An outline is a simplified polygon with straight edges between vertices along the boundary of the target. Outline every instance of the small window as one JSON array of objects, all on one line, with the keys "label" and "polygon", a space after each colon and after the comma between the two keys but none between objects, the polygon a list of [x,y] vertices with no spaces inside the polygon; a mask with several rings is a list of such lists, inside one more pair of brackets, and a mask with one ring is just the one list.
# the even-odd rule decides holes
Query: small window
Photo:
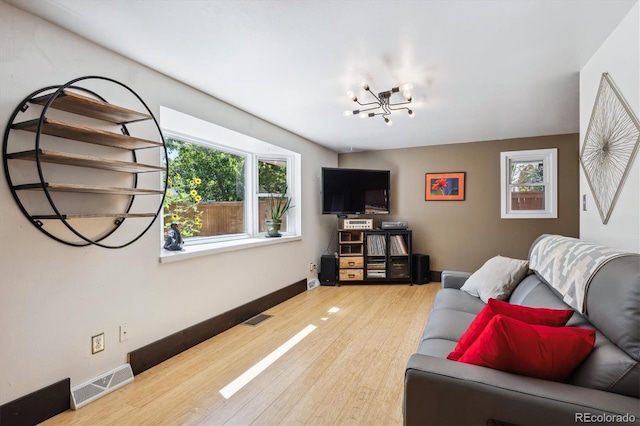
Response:
[{"label": "small window", "polygon": [[[275,200],[280,199],[283,204],[285,197],[290,197],[287,179],[288,175],[287,170],[287,161],[284,159],[272,159],[260,158],[258,161],[258,194],[259,216],[259,232],[266,232],[266,224],[264,219],[268,217],[268,198],[273,196]],[[288,232],[288,214],[284,214],[280,230],[283,232]]]},{"label": "small window", "polygon": [[549,149],[501,152],[501,218],[557,218],[557,149]]}]

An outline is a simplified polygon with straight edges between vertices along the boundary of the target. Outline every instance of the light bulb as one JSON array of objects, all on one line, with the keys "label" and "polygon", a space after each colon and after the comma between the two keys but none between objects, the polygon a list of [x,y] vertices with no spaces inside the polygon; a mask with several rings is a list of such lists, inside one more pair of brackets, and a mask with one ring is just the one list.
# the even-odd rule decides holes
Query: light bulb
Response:
[{"label": "light bulb", "polygon": [[413,84],[409,83],[406,83],[399,86],[399,89],[404,92],[406,91],[410,92],[413,88]]},{"label": "light bulb", "polygon": [[365,90],[369,90],[369,86],[367,82],[366,81],[362,81],[360,84],[361,87]]},{"label": "light bulb", "polygon": [[352,101],[356,101],[357,98],[356,97],[353,91],[349,91],[348,90],[347,95]]},{"label": "light bulb", "polygon": [[344,111],[343,115],[346,117],[353,115],[353,111],[346,110],[348,111]]},{"label": "light bulb", "polygon": [[385,117],[384,119],[386,124],[388,125],[386,126],[392,126],[393,122],[389,119]]},{"label": "light bulb", "polygon": [[406,90],[403,92],[403,96],[404,96],[406,100],[411,101],[412,97],[412,95],[410,91]]},{"label": "light bulb", "polygon": [[359,114],[360,118],[367,118],[368,116],[369,115],[365,112],[362,112]]},{"label": "light bulb", "polygon": [[412,110],[408,110],[408,114],[410,118],[412,118],[416,115],[415,114]]}]

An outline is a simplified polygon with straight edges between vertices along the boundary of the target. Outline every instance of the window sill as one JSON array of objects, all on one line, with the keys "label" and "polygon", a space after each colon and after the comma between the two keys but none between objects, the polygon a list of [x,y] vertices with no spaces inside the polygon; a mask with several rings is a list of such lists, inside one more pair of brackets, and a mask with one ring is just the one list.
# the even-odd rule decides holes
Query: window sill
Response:
[{"label": "window sill", "polygon": [[557,219],[557,213],[553,212],[549,212],[545,213],[503,213],[500,219]]},{"label": "window sill", "polygon": [[252,238],[214,243],[202,244],[186,246],[180,251],[170,251],[161,249],[160,258],[160,263],[167,263],[220,253],[234,251],[263,246],[298,241],[303,238],[300,236],[283,236],[279,238]]}]

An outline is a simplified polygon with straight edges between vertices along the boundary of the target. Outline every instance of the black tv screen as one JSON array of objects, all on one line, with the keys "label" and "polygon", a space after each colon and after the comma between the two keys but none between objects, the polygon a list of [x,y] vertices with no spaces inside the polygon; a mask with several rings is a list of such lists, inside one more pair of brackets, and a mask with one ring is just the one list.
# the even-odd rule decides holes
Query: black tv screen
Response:
[{"label": "black tv screen", "polygon": [[336,168],[322,168],[322,214],[347,215],[368,214],[390,214],[389,198],[390,182],[390,171],[380,170]]}]

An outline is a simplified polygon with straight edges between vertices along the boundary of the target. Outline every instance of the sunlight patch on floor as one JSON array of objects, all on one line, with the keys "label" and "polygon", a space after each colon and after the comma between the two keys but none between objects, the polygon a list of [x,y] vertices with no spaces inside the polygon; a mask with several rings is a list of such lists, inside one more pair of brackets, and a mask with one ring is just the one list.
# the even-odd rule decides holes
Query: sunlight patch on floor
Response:
[{"label": "sunlight patch on floor", "polygon": [[287,352],[317,328],[316,326],[310,324],[294,336],[261,360],[219,391],[225,399],[228,399],[241,389],[252,380],[265,370]]}]

